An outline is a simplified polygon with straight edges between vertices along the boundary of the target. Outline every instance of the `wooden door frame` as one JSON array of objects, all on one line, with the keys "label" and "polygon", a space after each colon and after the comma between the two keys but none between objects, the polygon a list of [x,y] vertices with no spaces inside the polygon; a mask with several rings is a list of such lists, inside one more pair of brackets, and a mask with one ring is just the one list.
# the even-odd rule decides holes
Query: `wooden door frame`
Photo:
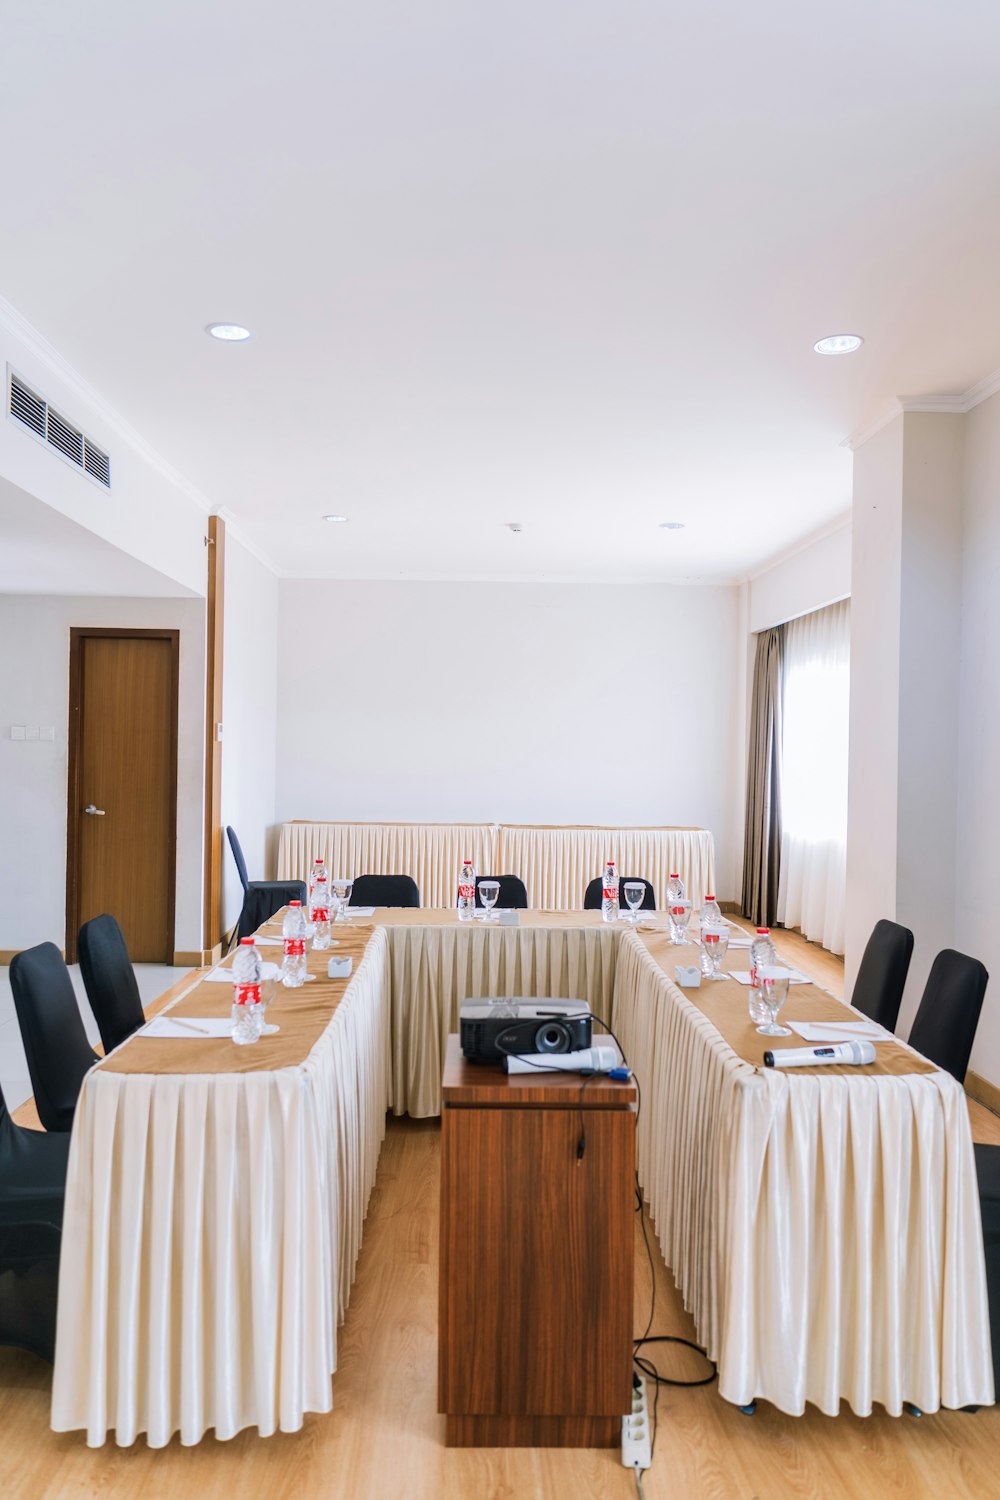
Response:
[{"label": "wooden door frame", "polygon": [[70,627],[66,864],[66,920],[65,951],[67,964],[76,962],[79,912],[79,821],[81,794],[81,696],[83,688],[83,652],[85,640],[89,638],[148,639],[168,640],[171,648],[171,722],[169,756],[172,803],[171,825],[173,832],[169,848],[168,897],[166,920],[169,933],[169,954],[165,961],[172,961],[176,937],[175,929],[178,778],[179,655],[180,630],[166,628],[91,627]]}]

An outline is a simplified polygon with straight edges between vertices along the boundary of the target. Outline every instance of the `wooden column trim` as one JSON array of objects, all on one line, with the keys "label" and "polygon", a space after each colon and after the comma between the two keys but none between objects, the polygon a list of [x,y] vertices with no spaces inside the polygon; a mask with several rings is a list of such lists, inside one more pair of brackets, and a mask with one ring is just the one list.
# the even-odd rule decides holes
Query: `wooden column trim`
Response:
[{"label": "wooden column trim", "polygon": [[219,515],[208,517],[207,550],[206,686],[206,718],[203,948],[210,950],[222,940],[222,830],[221,795],[222,769],[222,709],[224,620],[225,521]]}]

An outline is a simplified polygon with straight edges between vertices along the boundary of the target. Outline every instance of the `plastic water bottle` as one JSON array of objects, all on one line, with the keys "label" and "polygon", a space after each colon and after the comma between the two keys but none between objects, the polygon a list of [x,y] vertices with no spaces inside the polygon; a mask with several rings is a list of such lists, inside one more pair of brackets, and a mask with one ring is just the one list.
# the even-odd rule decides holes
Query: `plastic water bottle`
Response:
[{"label": "plastic water bottle", "polygon": [[253,1044],[259,1040],[263,1026],[263,1009],[261,999],[261,959],[252,937],[241,939],[233,964],[234,989],[232,1013],[232,1040],[239,1045]]},{"label": "plastic water bottle", "polygon": [[670,873],[666,890],[666,903],[668,908],[672,905],[680,903],[686,900],[686,890],[679,873]]},{"label": "plastic water bottle", "polygon": [[284,954],[282,966],[282,984],[287,987],[298,987],[305,983],[307,975],[306,948],[306,923],[301,901],[290,901],[283,920],[283,944]]},{"label": "plastic water bottle", "polygon": [[763,983],[759,982],[760,971],[777,964],[777,953],[768,928],[759,926],[750,947],[749,965],[750,969],[750,986],[748,996],[748,1008],[751,1021],[756,1025],[766,1025],[770,1020],[770,1012]]},{"label": "plastic water bottle", "polygon": [[476,873],[471,860],[465,858],[459,877],[457,903],[458,918],[462,921],[468,921],[473,919],[475,910],[475,891]]},{"label": "plastic water bottle", "polygon": [[317,879],[325,880],[329,886],[329,879],[324,857],[317,857],[314,861],[313,867],[309,877],[308,886],[308,901],[311,908],[314,887]]},{"label": "plastic water bottle", "polygon": [[316,860],[311,882],[310,905],[310,920],[314,928],[313,948],[317,950],[327,949],[331,946],[330,927],[330,885],[325,863],[321,860]]},{"label": "plastic water bottle", "polygon": [[720,906],[713,894],[706,894],[703,901],[700,914],[700,920],[702,931],[708,926],[713,926],[717,927],[723,925],[723,919]]},{"label": "plastic water bottle", "polygon": [[618,920],[620,911],[619,898],[619,876],[613,859],[609,859],[606,864],[602,880],[602,902],[601,907],[602,919],[606,922],[614,922]]}]

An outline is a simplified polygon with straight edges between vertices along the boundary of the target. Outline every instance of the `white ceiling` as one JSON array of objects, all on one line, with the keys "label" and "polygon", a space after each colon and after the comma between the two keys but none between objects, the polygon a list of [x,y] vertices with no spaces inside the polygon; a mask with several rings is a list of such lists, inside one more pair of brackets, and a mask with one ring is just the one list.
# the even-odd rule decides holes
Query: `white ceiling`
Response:
[{"label": "white ceiling", "polygon": [[[354,576],[732,579],[847,513],[851,455],[840,443],[899,394],[964,391],[1000,365],[1000,86],[1000,7],[992,0],[848,0],[812,7],[795,0],[513,2],[490,8],[463,0],[328,3],[180,0],[153,8],[125,0],[50,0],[4,19],[1,92],[0,290],[164,456],[289,573]],[[812,354],[814,339],[839,330],[866,336],[860,355],[832,361]],[[213,343],[202,326],[218,319],[247,322],[256,337],[241,347]],[[324,511],[347,512],[350,526],[324,526]]]},{"label": "white ceiling", "polygon": [[0,594],[41,594],[122,597],[193,597],[192,592],[131,556],[0,477]]}]

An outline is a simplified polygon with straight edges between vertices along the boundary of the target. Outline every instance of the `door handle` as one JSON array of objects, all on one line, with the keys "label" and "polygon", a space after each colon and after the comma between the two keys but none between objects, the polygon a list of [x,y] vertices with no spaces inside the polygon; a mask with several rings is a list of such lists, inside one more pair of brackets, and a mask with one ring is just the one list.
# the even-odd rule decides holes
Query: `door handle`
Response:
[{"label": "door handle", "polygon": [[84,812],[89,815],[96,816],[106,816],[105,810],[99,809],[92,803],[85,807]]}]

